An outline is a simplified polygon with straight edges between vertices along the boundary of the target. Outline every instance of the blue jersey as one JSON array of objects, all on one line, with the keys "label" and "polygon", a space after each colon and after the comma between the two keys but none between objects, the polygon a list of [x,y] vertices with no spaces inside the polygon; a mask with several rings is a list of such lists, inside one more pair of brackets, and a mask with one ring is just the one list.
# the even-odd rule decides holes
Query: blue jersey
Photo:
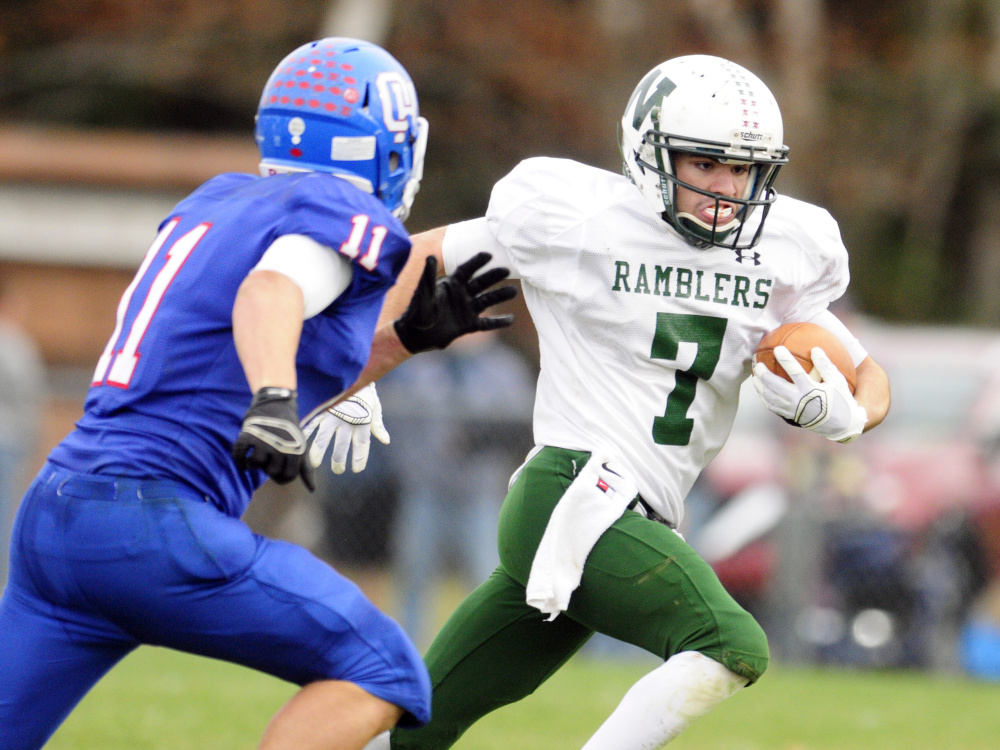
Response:
[{"label": "blue jersey", "polygon": [[349,387],[367,361],[382,300],[408,258],[410,241],[402,225],[380,201],[336,177],[318,172],[262,178],[241,174],[224,174],[207,182],[179,204],[160,226],[160,232],[119,304],[115,330],[97,366],[81,420],[50,456],[50,461],[76,472],[174,480],[190,485],[229,515],[241,516],[256,489],[267,477],[262,471],[239,471],[229,454],[252,396],[235,348],[231,315],[239,286],[276,238],[290,234],[303,234],[350,257],[355,267],[351,284],[326,310],[304,322],[297,358],[299,404],[302,415]]}]

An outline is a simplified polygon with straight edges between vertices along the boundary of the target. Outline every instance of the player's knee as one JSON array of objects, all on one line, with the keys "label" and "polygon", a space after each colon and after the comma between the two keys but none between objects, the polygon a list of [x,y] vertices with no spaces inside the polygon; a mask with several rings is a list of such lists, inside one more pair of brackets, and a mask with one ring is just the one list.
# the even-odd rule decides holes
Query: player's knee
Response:
[{"label": "player's knee", "polygon": [[712,617],[702,622],[703,627],[683,643],[681,650],[697,651],[722,664],[733,672],[744,677],[751,685],[763,674],[769,664],[769,650],[766,635],[761,627],[751,615],[733,602],[730,606],[715,609]]},{"label": "player's knee", "polygon": [[769,649],[766,635],[763,629],[752,616],[747,613],[745,616],[728,628],[719,660],[732,671],[744,677],[752,684],[766,671],[769,663]]}]

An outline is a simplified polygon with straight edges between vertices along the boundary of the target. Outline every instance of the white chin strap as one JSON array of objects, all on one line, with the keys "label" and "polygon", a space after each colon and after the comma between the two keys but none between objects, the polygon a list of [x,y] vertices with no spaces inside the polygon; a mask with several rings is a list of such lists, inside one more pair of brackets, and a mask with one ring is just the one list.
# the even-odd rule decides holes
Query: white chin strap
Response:
[{"label": "white chin strap", "polygon": [[714,227],[691,214],[686,212],[677,213],[678,220],[683,219],[692,223],[710,233],[714,231],[716,234],[721,233],[729,232],[735,229],[740,225],[740,221],[736,216],[735,210],[733,217],[727,224],[718,224]]},{"label": "white chin strap", "polygon": [[423,175],[424,161],[428,138],[429,124],[425,117],[417,117],[417,138],[412,151],[412,160],[411,175],[404,188],[400,206],[392,213],[403,222],[408,217],[419,188]]}]

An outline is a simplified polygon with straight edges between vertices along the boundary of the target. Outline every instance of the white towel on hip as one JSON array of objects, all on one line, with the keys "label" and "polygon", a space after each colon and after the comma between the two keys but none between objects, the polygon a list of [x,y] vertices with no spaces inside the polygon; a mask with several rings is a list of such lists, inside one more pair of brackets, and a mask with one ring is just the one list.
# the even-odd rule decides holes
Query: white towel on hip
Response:
[{"label": "white towel on hip", "polygon": [[526,588],[526,602],[549,616],[548,621],[552,620],[568,607],[572,592],[579,586],[586,558],[599,538],[623,513],[638,493],[636,485],[619,472],[620,465],[598,452],[594,452],[584,467],[555,506],[533,560]]}]

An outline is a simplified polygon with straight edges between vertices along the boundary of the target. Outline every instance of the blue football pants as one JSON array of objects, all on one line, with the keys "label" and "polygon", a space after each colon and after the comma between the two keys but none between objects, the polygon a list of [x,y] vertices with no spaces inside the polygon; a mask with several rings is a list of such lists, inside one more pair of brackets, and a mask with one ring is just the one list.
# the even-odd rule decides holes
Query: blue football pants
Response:
[{"label": "blue football pants", "polygon": [[242,521],[225,515],[186,485],[160,480],[147,481],[73,474],[48,463],[29,489],[17,515],[11,545],[10,579],[0,603],[0,750],[39,749],[88,690],[115,664],[140,644],[162,646],[242,664],[300,685],[323,679],[347,680],[409,712],[401,723],[413,726],[426,722],[430,714],[430,683],[419,653],[399,626],[370,603],[353,583],[301,547],[255,535]]}]

